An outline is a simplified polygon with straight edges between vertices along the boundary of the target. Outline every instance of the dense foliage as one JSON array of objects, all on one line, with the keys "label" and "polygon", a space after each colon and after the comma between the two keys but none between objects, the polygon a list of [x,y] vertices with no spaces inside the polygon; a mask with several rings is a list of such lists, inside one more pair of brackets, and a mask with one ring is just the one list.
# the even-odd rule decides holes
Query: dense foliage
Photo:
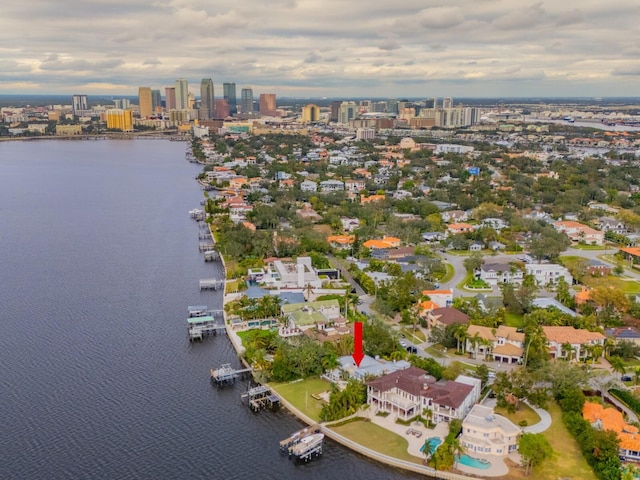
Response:
[{"label": "dense foliage", "polygon": [[340,419],[353,414],[357,412],[358,408],[366,403],[367,395],[366,385],[362,382],[355,380],[350,380],[344,389],[340,390],[335,383],[332,387],[329,403],[324,405],[320,413],[320,419],[323,421],[332,421]]}]

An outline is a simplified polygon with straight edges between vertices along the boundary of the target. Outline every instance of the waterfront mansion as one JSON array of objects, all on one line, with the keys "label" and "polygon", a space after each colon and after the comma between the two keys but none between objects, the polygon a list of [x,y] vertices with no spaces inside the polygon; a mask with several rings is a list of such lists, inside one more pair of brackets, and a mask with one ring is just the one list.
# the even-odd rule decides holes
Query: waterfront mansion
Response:
[{"label": "waterfront mansion", "polygon": [[481,380],[461,375],[454,381],[442,380],[438,381],[424,370],[414,367],[405,368],[366,382],[367,388],[367,403],[376,412],[385,412],[393,415],[398,419],[405,421],[429,411],[433,423],[448,422],[452,419],[463,419],[479,399],[481,390]]},{"label": "waterfront mansion", "polygon": [[495,414],[492,408],[477,404],[473,408],[463,421],[462,428],[461,445],[470,453],[479,453],[485,455],[492,455],[505,456],[518,450],[518,439],[521,433],[521,428],[512,423],[511,421],[501,415]]}]

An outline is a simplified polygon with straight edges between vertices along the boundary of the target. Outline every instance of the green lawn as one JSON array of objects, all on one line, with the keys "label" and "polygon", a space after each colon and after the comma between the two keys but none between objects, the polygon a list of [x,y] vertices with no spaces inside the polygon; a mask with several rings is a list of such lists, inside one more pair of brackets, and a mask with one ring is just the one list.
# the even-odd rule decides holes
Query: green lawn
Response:
[{"label": "green lawn", "polygon": [[523,315],[516,314],[508,312],[506,312],[505,315],[505,325],[517,328],[521,328],[523,324]]},{"label": "green lawn", "polygon": [[401,329],[401,333],[405,335],[405,337],[414,343],[421,343],[426,341],[426,338],[423,332],[417,327],[414,334],[413,327],[406,327]]},{"label": "green lawn", "polygon": [[550,428],[543,433],[551,445],[554,451],[553,459],[545,460],[541,466],[536,468],[530,477],[538,480],[556,480],[563,477],[584,480],[590,480],[596,478],[591,468],[587,463],[580,450],[576,441],[565,426],[562,420],[561,411],[559,407],[555,402],[551,402],[547,408],[552,418],[552,424]]},{"label": "green lawn", "polygon": [[429,347],[425,349],[425,352],[428,353],[434,357],[438,358],[442,358],[445,357],[441,346],[439,345],[435,345]]},{"label": "green lawn", "polygon": [[446,271],[442,277],[438,279],[440,284],[441,283],[445,283],[450,281],[453,277],[455,273],[455,270],[451,264],[447,263],[443,263],[445,268],[446,268]]},{"label": "green lawn", "polygon": [[528,422],[525,424],[529,426],[536,424],[540,421],[539,415],[531,408],[527,404],[521,403],[518,410],[514,413],[510,413],[504,408],[496,407],[494,412],[507,418],[516,425],[520,425],[520,422],[524,421]]},{"label": "green lawn", "polygon": [[270,383],[270,386],[279,394],[302,412],[314,420],[320,422],[320,412],[324,402],[312,398],[312,395],[324,392],[330,390],[331,386],[329,382],[316,377],[293,383]]},{"label": "green lawn", "polygon": [[404,438],[379,426],[369,422],[361,421],[355,421],[339,427],[333,428],[336,432],[368,448],[389,456],[411,462],[421,464],[423,460],[408,453],[408,441]]},{"label": "green lawn", "polygon": [[604,250],[607,249],[603,246],[594,245],[580,244],[576,244],[571,247],[573,248],[583,250]]}]

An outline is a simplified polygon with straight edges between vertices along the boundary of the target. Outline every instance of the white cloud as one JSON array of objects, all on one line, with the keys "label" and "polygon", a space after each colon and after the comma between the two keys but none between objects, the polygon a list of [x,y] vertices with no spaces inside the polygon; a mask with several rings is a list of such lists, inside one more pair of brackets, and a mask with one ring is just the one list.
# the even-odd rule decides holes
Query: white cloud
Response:
[{"label": "white cloud", "polygon": [[257,94],[265,91],[313,95],[422,96],[426,90],[433,95],[553,95],[565,93],[597,92],[598,96],[638,94],[633,81],[640,71],[637,62],[640,52],[637,21],[640,5],[636,0],[615,0],[606,4],[599,0],[565,0],[553,3],[539,0],[406,0],[395,4],[378,0],[267,0],[135,0],[34,0],[3,4],[0,20],[0,93],[82,91],[134,94],[140,84],[160,88],[183,76],[196,86],[201,77],[212,77],[217,86],[226,80],[253,86]]}]

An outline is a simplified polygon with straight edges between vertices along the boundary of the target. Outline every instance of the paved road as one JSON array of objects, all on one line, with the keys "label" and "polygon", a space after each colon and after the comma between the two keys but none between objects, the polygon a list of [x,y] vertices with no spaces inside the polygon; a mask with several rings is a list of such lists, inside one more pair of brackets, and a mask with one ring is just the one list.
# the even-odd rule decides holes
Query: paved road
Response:
[{"label": "paved road", "polygon": [[[600,258],[602,255],[615,253],[618,249],[617,247],[612,247],[605,250],[587,250],[572,248],[568,248],[561,256],[579,256],[591,260],[598,260],[607,264],[612,267],[616,267],[616,264],[604,259]],[[634,271],[629,268],[625,268],[624,275],[632,279],[640,280],[640,273]]]}]

